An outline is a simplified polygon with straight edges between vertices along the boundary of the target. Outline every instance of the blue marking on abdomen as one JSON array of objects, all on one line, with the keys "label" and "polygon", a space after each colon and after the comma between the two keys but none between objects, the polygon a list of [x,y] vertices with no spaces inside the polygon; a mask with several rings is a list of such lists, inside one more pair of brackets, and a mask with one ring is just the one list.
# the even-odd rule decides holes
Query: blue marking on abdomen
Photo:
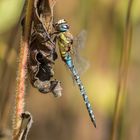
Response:
[{"label": "blue marking on abdomen", "polygon": [[72,59],[70,55],[68,54],[67,54],[64,59],[65,59],[65,63],[67,64],[69,68],[73,67]]},{"label": "blue marking on abdomen", "polygon": [[88,111],[90,117],[92,122],[93,122],[93,123],[96,128],[96,123],[94,114],[92,108],[88,99],[88,97],[86,93],[86,91],[83,85],[81,79],[80,81],[80,76],[78,74],[77,70],[76,70],[72,61],[72,59],[70,55],[68,53],[64,58],[65,62],[71,71],[74,76],[75,80],[79,87],[80,91],[81,94],[83,98]]}]

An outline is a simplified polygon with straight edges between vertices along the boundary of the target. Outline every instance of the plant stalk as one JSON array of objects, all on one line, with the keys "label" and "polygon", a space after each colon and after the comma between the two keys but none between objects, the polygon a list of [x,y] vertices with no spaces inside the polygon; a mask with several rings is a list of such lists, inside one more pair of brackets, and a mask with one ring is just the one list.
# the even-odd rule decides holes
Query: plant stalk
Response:
[{"label": "plant stalk", "polygon": [[111,140],[116,140],[118,127],[120,118],[122,115],[123,110],[125,102],[126,96],[127,81],[128,73],[130,58],[131,49],[132,35],[132,25],[131,16],[132,6],[133,0],[129,0],[127,12],[125,28],[124,33],[124,41],[121,57],[120,62],[119,77],[118,81],[117,94],[115,104],[114,114],[113,123],[111,138]]},{"label": "plant stalk", "polygon": [[16,89],[15,106],[13,122],[13,139],[16,140],[16,136],[20,127],[21,123],[21,115],[24,111],[24,103],[25,87],[26,76],[27,58],[28,54],[29,42],[30,33],[31,29],[32,15],[34,0],[28,0],[27,3],[27,5],[25,17],[25,23],[23,29],[24,30],[23,33],[21,41],[19,57],[19,61],[17,77],[17,85]]}]

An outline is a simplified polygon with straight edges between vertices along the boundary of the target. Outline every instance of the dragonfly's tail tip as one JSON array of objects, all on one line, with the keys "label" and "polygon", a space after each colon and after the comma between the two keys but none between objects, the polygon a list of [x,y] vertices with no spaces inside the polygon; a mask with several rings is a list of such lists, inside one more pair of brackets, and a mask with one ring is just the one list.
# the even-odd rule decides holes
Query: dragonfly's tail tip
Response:
[{"label": "dragonfly's tail tip", "polygon": [[96,123],[97,122],[93,121],[93,124],[96,129]]}]

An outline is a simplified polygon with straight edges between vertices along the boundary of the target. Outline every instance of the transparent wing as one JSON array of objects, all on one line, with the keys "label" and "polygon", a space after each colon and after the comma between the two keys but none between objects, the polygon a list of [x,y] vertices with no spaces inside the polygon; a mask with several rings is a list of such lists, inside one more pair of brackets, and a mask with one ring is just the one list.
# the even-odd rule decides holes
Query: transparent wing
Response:
[{"label": "transparent wing", "polygon": [[73,58],[74,64],[76,68],[80,75],[84,73],[89,67],[89,62],[82,57],[80,51],[81,53],[83,49],[84,49],[86,41],[87,32],[84,30],[82,30],[75,38],[73,42]]},{"label": "transparent wing", "polygon": [[86,40],[87,38],[87,34],[86,30],[83,30],[75,37],[74,42],[77,48],[81,48],[80,49],[85,47]]}]

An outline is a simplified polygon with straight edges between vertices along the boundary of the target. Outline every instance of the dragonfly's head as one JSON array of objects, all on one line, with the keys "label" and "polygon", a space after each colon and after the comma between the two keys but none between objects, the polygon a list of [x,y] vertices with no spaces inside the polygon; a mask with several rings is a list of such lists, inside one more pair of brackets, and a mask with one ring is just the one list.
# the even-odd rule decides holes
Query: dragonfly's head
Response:
[{"label": "dragonfly's head", "polygon": [[65,21],[67,20],[62,19],[60,20],[53,25],[56,31],[61,32],[65,32],[69,30],[69,26],[67,22]]}]

